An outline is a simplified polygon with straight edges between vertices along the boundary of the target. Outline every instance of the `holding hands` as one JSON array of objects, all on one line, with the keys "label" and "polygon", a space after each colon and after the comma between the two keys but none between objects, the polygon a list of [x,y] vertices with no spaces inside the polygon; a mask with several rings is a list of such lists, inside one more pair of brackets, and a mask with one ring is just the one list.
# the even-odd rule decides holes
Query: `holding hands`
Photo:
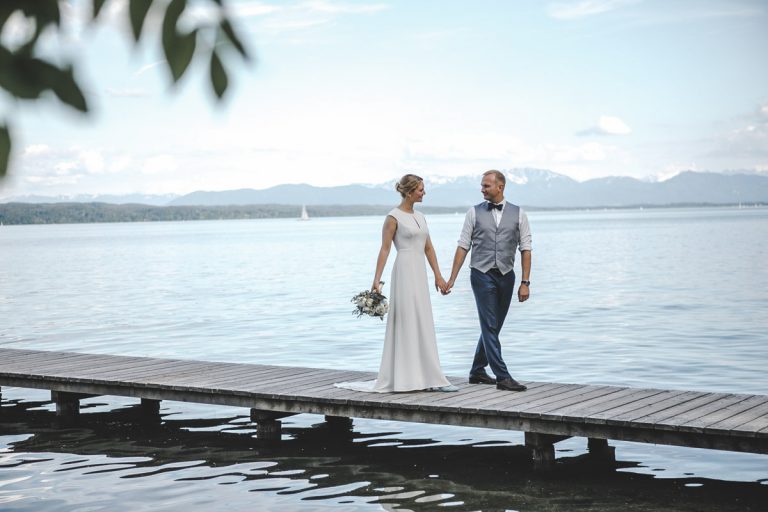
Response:
[{"label": "holding hands", "polygon": [[444,295],[448,293],[449,288],[447,283],[442,276],[438,274],[435,277],[435,289]]}]

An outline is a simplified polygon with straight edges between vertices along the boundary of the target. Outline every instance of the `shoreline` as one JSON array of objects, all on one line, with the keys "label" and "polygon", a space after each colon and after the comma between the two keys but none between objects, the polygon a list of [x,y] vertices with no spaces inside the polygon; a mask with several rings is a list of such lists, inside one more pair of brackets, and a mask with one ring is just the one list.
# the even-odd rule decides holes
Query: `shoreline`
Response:
[{"label": "shoreline", "polygon": [[[63,224],[142,222],[195,221],[210,220],[288,219],[301,217],[302,205],[274,204],[191,206],[155,206],[140,204],[93,203],[0,203],[0,226],[10,225]],[[768,206],[767,202],[747,203],[691,203],[581,206],[548,207],[522,206],[528,212],[539,212],[575,211],[580,212],[645,210],[699,208],[730,208],[747,209],[764,208]],[[306,205],[310,218],[367,216],[385,215],[393,205]],[[427,214],[464,214],[471,205],[457,206],[423,206],[418,209]]]}]

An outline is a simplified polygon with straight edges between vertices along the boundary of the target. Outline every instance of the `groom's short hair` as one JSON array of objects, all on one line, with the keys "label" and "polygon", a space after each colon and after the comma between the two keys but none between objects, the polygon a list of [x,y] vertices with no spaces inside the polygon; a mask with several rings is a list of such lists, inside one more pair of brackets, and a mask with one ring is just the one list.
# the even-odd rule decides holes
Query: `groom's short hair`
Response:
[{"label": "groom's short hair", "polygon": [[505,185],[506,181],[506,179],[503,173],[497,170],[489,170],[485,172],[484,171],[483,176],[484,176],[492,174],[495,177],[496,181],[502,185]]}]

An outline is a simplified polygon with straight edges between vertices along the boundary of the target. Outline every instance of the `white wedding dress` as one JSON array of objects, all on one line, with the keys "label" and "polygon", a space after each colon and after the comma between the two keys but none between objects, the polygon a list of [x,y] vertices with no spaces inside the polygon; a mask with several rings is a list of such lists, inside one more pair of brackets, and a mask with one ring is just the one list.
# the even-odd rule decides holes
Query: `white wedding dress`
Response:
[{"label": "white wedding dress", "polygon": [[421,390],[452,386],[442,372],[438,354],[425,259],[425,246],[429,232],[424,215],[417,211],[411,214],[394,207],[388,214],[397,220],[397,229],[393,240],[397,253],[390,280],[389,307],[382,358],[377,379],[372,381],[336,383],[337,387],[361,391],[384,393]]}]

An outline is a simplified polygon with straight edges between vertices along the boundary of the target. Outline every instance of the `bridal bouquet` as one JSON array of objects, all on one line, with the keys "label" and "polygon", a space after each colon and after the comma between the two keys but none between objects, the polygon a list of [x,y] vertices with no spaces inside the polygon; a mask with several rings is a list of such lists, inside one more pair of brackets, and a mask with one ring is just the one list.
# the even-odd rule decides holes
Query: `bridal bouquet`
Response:
[{"label": "bridal bouquet", "polygon": [[[366,290],[355,295],[351,300],[356,306],[356,309],[352,312],[359,317],[363,315],[367,315],[375,317],[379,317],[383,322],[384,316],[388,310],[388,305],[387,298],[382,294],[374,291]],[[381,282],[382,286],[385,283]]]}]

